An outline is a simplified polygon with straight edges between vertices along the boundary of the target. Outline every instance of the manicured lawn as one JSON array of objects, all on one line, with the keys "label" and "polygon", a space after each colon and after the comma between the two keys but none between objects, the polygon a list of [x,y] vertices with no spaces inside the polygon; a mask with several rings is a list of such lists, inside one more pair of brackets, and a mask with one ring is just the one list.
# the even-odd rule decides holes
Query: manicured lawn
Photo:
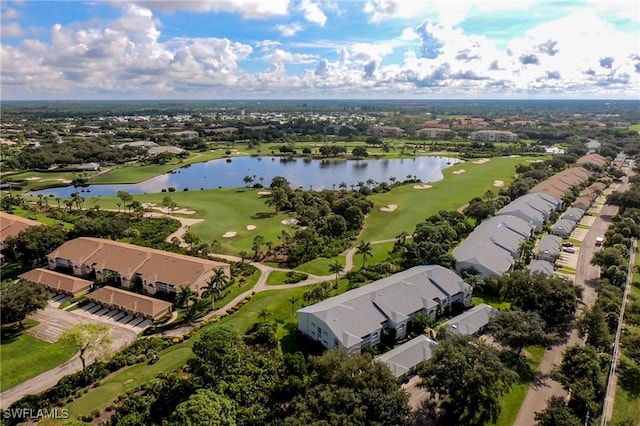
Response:
[{"label": "manicured lawn", "polygon": [[640,132],[640,124],[636,124],[629,126],[630,131],[631,130],[634,130],[638,132]]},{"label": "manicured lawn", "polygon": [[286,284],[285,282],[286,276],[286,272],[280,271],[271,271],[268,276],[266,284],[269,285],[279,285]]},{"label": "manicured lawn", "polygon": [[[527,393],[531,383],[515,383],[508,393],[503,396],[501,401],[502,409],[500,414],[495,424],[497,426],[513,426]],[[531,346],[525,349],[531,354],[531,358],[527,359],[528,364],[533,371],[537,370],[545,351],[544,348]]]},{"label": "manicured lawn", "polygon": [[[20,208],[15,208],[13,212],[15,215],[29,219],[35,220],[42,223],[46,225],[53,225],[62,224],[64,228],[68,230],[73,228],[73,224],[54,219],[51,218],[42,213],[36,213],[35,216],[32,213]],[[50,200],[50,205],[54,206],[56,205],[53,200]]]},{"label": "manicured lawn", "polygon": [[0,347],[0,390],[4,391],[57,366],[68,360],[75,354],[75,350],[72,346],[57,342],[49,343],[32,336],[23,331],[15,335],[3,338]]},{"label": "manicured lawn", "polygon": [[484,294],[478,291],[473,291],[472,301],[473,305],[477,305],[483,303],[487,304],[497,309],[502,310],[506,310],[510,308],[510,303],[505,301],[502,299],[496,296]]},{"label": "manicured lawn", "polygon": [[[372,256],[367,257],[366,265],[374,265],[386,261],[389,256],[389,253],[392,249],[394,245],[394,242],[385,242],[387,243],[376,244],[372,244]],[[358,253],[354,253],[353,260],[354,270],[360,269],[362,267],[363,261],[362,255]]]},{"label": "manicured lawn", "polygon": [[328,258],[322,257],[300,265],[295,268],[296,270],[307,273],[317,275],[326,275],[330,274],[329,267],[335,260],[338,260],[344,267],[345,263],[345,256],[340,255],[332,258]]},{"label": "manicured lawn", "polygon": [[152,365],[145,363],[137,364],[131,367],[127,368],[105,380],[100,386],[92,389],[86,394],[75,400],[66,407],[69,411],[71,419],[77,418],[88,414],[95,409],[103,409],[114,401],[117,397],[138,386],[147,382],[161,373],[175,370],[185,364],[188,359],[192,354],[191,349],[185,345],[176,345],[161,352],[159,361]]},{"label": "manicured lawn", "polygon": [[[471,161],[455,165],[443,170],[444,179],[438,182],[432,183],[433,189],[414,189],[412,184],[400,186],[387,193],[373,195],[370,199],[375,203],[373,209],[365,221],[365,226],[360,239],[371,241],[393,238],[403,231],[413,232],[417,223],[423,221],[429,216],[436,213],[440,210],[456,210],[475,196],[482,196],[488,189],[497,194],[499,188],[493,186],[494,180],[503,180],[506,187],[512,181],[515,173],[515,166],[526,161],[529,157],[510,157],[508,158],[491,158],[489,162],[482,164],[475,164]],[[394,212],[382,212],[380,208],[394,203],[399,206]],[[463,169],[467,172],[461,174],[453,174],[453,172]]]},{"label": "manicured lawn", "polygon": [[33,171],[25,171],[17,173],[4,175],[2,180],[24,180],[26,185],[22,186],[24,190],[31,190],[31,189],[45,186],[66,185],[62,182],[66,180],[71,180],[75,177],[79,177],[84,175],[84,173],[89,177],[96,172],[60,172],[53,171],[49,172],[47,171],[43,172]]},{"label": "manicured lawn", "polygon": [[[169,196],[181,207],[196,211],[195,215],[183,215],[190,218],[203,218],[204,222],[192,226],[190,230],[209,243],[217,239],[223,246],[222,252],[228,254],[237,254],[244,249],[252,253],[251,249],[253,238],[257,235],[262,235],[267,241],[280,242],[277,238],[283,229],[293,233],[292,227],[280,223],[289,216],[282,214],[275,214],[273,208],[266,206],[265,197],[258,194],[259,190],[253,190],[230,188],[196,191],[183,191],[171,193],[159,193],[134,195],[134,199],[142,203],[154,203],[160,206],[163,198]],[[99,200],[100,206],[106,209],[117,209],[121,200],[113,195],[104,197],[93,197],[87,200],[90,205],[95,199]],[[221,236],[230,230],[237,233],[235,237],[227,238]],[[250,232],[246,229],[246,225],[256,225],[256,229]]]}]

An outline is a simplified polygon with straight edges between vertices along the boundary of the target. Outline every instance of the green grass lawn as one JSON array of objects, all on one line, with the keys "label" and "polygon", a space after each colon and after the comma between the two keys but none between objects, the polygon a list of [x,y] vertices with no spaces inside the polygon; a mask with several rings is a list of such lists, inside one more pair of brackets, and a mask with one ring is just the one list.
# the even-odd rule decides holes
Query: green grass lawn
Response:
[{"label": "green grass lawn", "polygon": [[269,285],[279,285],[286,284],[285,279],[287,278],[286,273],[287,272],[281,271],[271,271],[268,276],[267,279],[266,284]]},{"label": "green grass lawn", "polygon": [[612,421],[612,425],[627,419],[631,419],[637,421],[640,419],[640,398],[631,396],[628,391],[627,391],[618,384],[616,391]]},{"label": "green grass lawn", "polygon": [[[21,208],[14,208],[13,213],[18,216],[38,221],[46,225],[53,225],[62,224],[64,228],[68,230],[73,229],[73,224],[54,219],[49,217],[42,213],[36,213],[35,215]],[[54,201],[51,201],[50,205],[54,205]]]},{"label": "green grass lawn", "polygon": [[502,310],[506,310],[510,308],[510,303],[505,301],[499,297],[490,295],[484,294],[478,291],[473,291],[472,301],[473,305],[477,305],[483,303],[487,304],[497,309]]},{"label": "green grass lawn", "polygon": [[[374,265],[386,261],[389,256],[389,253],[392,249],[394,245],[394,242],[385,242],[387,243],[372,244],[372,256],[367,257],[366,265]],[[363,264],[363,258],[361,254],[355,253],[353,257],[353,262],[354,270],[360,269]]]},{"label": "green grass lawn", "polygon": [[[32,336],[24,332],[20,332],[16,334],[11,334],[7,337],[3,336],[0,348],[0,390],[4,391],[55,367],[70,359],[75,353],[73,346],[58,342],[54,343],[49,343]],[[34,321],[29,326],[33,326],[38,323]]]},{"label": "green grass lawn", "polygon": [[[169,348],[161,352],[159,361],[152,365],[145,363],[137,364],[125,369],[103,381],[100,385],[72,402],[66,407],[69,411],[70,419],[63,421],[66,422],[87,414],[96,409],[103,409],[110,404],[119,396],[147,382],[162,372],[172,371],[184,365],[192,353],[191,349],[184,344],[180,344]],[[53,421],[46,424],[57,424]]]},{"label": "green grass lawn", "polygon": [[[500,414],[495,424],[497,426],[513,426],[530,386],[530,383],[515,383],[507,394],[503,395],[501,403],[502,409]],[[531,357],[526,360],[533,371],[537,370],[546,349],[540,347],[530,346],[525,349],[530,353]]]},{"label": "green grass lawn", "polygon": [[31,189],[45,186],[60,185],[65,185],[62,181],[71,180],[76,177],[80,177],[86,173],[88,177],[92,176],[95,172],[80,172],[40,171],[22,171],[24,172],[10,173],[3,176],[3,181],[7,179],[16,180],[25,180],[25,185],[21,188],[24,190],[31,190]]},{"label": "green grass lawn", "polygon": [[[135,194],[134,199],[142,203],[154,203],[160,206],[163,198],[168,195],[181,207],[197,211],[195,215],[183,215],[190,218],[203,218],[204,222],[192,226],[190,230],[209,243],[217,239],[223,246],[222,252],[228,254],[237,254],[243,250],[251,251],[252,239],[257,235],[262,235],[267,241],[280,242],[277,238],[283,229],[293,233],[292,227],[280,223],[289,216],[282,214],[275,214],[273,208],[266,206],[265,197],[258,194],[259,190],[250,190],[242,188],[226,188],[196,191],[183,191],[171,193]],[[98,200],[101,207],[107,209],[117,209],[121,200],[113,195],[102,197],[92,197],[87,200],[87,205],[91,205],[94,201]],[[233,231],[237,233],[236,237],[228,238],[221,237],[228,231]],[[250,231],[246,230],[246,225],[256,225],[257,229]]]},{"label": "green grass lawn", "polygon": [[[475,164],[471,161],[455,165],[443,170],[444,179],[434,183],[432,189],[414,189],[412,184],[400,186],[387,193],[377,194],[370,197],[374,204],[374,208],[365,221],[365,227],[359,239],[371,241],[393,238],[403,231],[413,232],[417,223],[423,221],[429,216],[436,213],[440,210],[456,210],[475,196],[482,196],[488,189],[497,194],[499,188],[493,186],[494,180],[503,180],[506,187],[513,180],[516,165],[531,158],[525,157],[491,158],[488,163],[480,164]],[[398,207],[394,212],[383,212],[379,208],[395,203]],[[463,169],[467,172],[453,175],[453,171]]]},{"label": "green grass lawn", "polygon": [[640,132],[640,124],[636,124],[629,126],[630,131],[631,130],[634,130],[638,132]]},{"label": "green grass lawn", "polygon": [[318,275],[326,275],[330,274],[329,267],[330,264],[337,260],[344,266],[345,264],[345,256],[340,255],[335,257],[329,258],[322,257],[305,263],[295,267],[295,270],[311,274]]}]

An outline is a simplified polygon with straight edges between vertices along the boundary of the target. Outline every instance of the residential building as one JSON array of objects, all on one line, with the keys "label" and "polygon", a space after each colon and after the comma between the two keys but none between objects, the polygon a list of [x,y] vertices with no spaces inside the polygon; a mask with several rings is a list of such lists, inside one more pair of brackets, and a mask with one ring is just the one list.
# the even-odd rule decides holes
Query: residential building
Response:
[{"label": "residential building", "polygon": [[421,139],[451,139],[456,135],[453,131],[447,128],[422,128],[417,131],[417,137]]},{"label": "residential building", "polygon": [[304,335],[330,349],[341,348],[350,353],[358,353],[365,348],[379,344],[383,329],[394,329],[397,337],[405,336],[408,322],[417,314],[426,314],[435,319],[437,311],[458,302],[467,305],[471,302],[472,287],[464,281],[455,272],[436,265],[423,265],[414,267],[402,272],[298,310],[298,328]]},{"label": "residential building", "polygon": [[478,141],[501,142],[509,142],[516,141],[519,139],[518,135],[514,133],[509,131],[497,130],[480,130],[471,133],[469,137],[471,140]]},{"label": "residential building", "polygon": [[187,285],[199,294],[216,269],[222,269],[228,277],[231,268],[228,264],[120,242],[97,238],[81,237],[66,242],[47,256],[49,269],[63,268],[71,270],[74,275],[85,276],[94,273],[98,281],[106,271],[114,275],[116,282],[126,288],[131,287],[137,280],[146,292],[153,294],[157,292],[176,293],[180,286]]},{"label": "residential building", "polygon": [[536,232],[540,231],[543,225],[557,209],[562,202],[556,198],[551,196],[538,193],[531,193],[519,197],[503,207],[495,214],[496,216],[507,215],[511,215],[521,219],[533,226]]},{"label": "residential building", "polygon": [[36,268],[20,275],[19,278],[25,281],[41,286],[54,293],[63,293],[75,297],[90,290],[93,284],[93,282],[81,278],[60,273],[46,269],[40,268]]},{"label": "residential building", "polygon": [[434,341],[423,335],[421,335],[377,357],[378,361],[386,364],[398,381],[403,381],[414,372],[420,363],[431,358],[433,349],[439,345]]},{"label": "residential building", "polygon": [[577,208],[578,207],[569,207],[571,208],[567,209],[561,217],[561,219],[565,219],[570,220],[576,223],[576,224],[580,221],[583,216],[585,212],[585,210]]},{"label": "residential building", "polygon": [[521,244],[527,240],[533,235],[535,227],[515,216],[509,215],[500,215],[487,219],[477,226],[471,234],[453,251],[453,255],[456,260],[456,269],[460,271],[470,269],[476,271],[482,278],[501,275],[512,267],[521,254],[520,250]]},{"label": "residential building", "polygon": [[607,158],[604,157],[596,153],[591,153],[582,157],[576,161],[576,165],[580,166],[588,164],[599,167],[604,167],[607,162]]},{"label": "residential building", "polygon": [[172,311],[172,303],[109,286],[108,285],[86,295],[87,299],[106,308],[119,310],[133,316],[146,318],[151,320],[155,320]]},{"label": "residential building", "polygon": [[148,153],[150,156],[154,156],[162,154],[183,155],[187,150],[174,146],[159,146],[148,149]]},{"label": "residential building", "polygon": [[398,127],[386,126],[380,126],[376,125],[368,128],[367,131],[367,135],[371,136],[386,137],[401,137],[405,132],[404,130]]},{"label": "residential building", "polygon": [[542,273],[546,275],[553,275],[555,270],[554,268],[554,264],[548,261],[544,260],[537,259],[530,262],[530,263],[527,267],[532,273],[537,272]]},{"label": "residential building", "polygon": [[17,236],[22,231],[30,227],[43,225],[42,223],[4,212],[0,212],[0,250],[4,250],[6,247],[6,241],[8,238]]},{"label": "residential building", "polygon": [[138,140],[140,141],[136,141],[124,143],[117,145],[119,148],[123,148],[127,146],[129,147],[136,148],[142,148],[147,149],[158,146],[158,144],[152,141],[148,140]]},{"label": "residential building", "polygon": [[587,211],[592,204],[594,200],[593,196],[587,195],[583,195],[579,197],[572,203],[572,207],[575,207]]},{"label": "residential building", "polygon": [[453,334],[460,334],[470,336],[478,335],[484,331],[492,318],[498,314],[498,310],[486,304],[482,303],[447,321],[445,324],[446,329]]},{"label": "residential building", "polygon": [[532,188],[528,193],[546,193],[558,199],[562,199],[571,191],[573,187],[581,184],[587,180],[592,174],[591,172],[582,167],[574,167],[562,171],[539,183]]},{"label": "residential building", "polygon": [[554,235],[547,234],[542,237],[539,242],[535,253],[535,257],[541,260],[545,260],[549,262],[554,262],[559,255],[561,251],[562,247],[562,238],[558,236]]},{"label": "residential building", "polygon": [[564,238],[569,237],[576,225],[576,222],[566,219],[560,219],[551,227],[551,233],[555,235],[560,236]]}]

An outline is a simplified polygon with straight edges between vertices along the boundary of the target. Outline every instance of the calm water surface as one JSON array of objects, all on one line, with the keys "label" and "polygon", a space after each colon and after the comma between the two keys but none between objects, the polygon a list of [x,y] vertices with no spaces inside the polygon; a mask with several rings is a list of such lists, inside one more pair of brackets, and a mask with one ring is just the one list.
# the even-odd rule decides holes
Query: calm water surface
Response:
[{"label": "calm water surface", "polygon": [[[191,190],[244,186],[244,177],[248,175],[254,179],[254,183],[262,183],[267,187],[274,176],[283,176],[291,182],[292,187],[300,187],[318,189],[330,189],[344,181],[349,186],[372,179],[377,182],[388,181],[392,176],[400,180],[415,176],[425,182],[434,182],[443,179],[442,169],[461,161],[454,158],[425,156],[410,159],[352,160],[289,159],[278,157],[235,157],[230,161],[223,159],[194,164],[135,184],[92,185],[85,189],[87,196],[114,195],[121,190],[134,194],[159,192],[170,187],[175,187],[178,192],[187,188]],[[30,192],[31,195],[41,194],[68,197],[77,190],[70,186]]]}]

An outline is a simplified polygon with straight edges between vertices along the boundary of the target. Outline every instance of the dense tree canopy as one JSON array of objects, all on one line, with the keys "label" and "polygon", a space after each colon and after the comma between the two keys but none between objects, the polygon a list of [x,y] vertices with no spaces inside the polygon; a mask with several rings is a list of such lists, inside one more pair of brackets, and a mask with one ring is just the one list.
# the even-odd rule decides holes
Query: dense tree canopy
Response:
[{"label": "dense tree canopy", "polygon": [[48,298],[43,287],[19,280],[17,281],[2,281],[0,284],[0,309],[1,321],[3,325],[18,322],[22,322],[27,316],[36,311],[44,308],[47,304]]},{"label": "dense tree canopy", "polygon": [[64,243],[67,239],[67,233],[63,227],[59,225],[46,225],[42,226],[35,226],[25,229],[15,236],[7,239],[6,244],[10,252],[10,255],[20,262],[25,267],[33,267],[46,265],[46,255]]},{"label": "dense tree canopy", "polygon": [[481,424],[496,420],[501,410],[500,401],[501,396],[506,393],[517,378],[515,373],[502,364],[496,350],[479,341],[460,336],[455,336],[440,342],[439,346],[433,350],[433,355],[420,370],[421,386],[429,390],[431,400],[440,403],[440,409],[437,416],[439,424],[448,425],[464,425]]},{"label": "dense tree canopy", "polygon": [[515,307],[525,311],[533,311],[538,313],[548,326],[553,327],[561,326],[566,321],[575,313],[581,294],[581,289],[565,278],[556,276],[549,276],[542,273],[533,273],[527,270],[517,270],[499,277],[499,283],[503,297]]},{"label": "dense tree canopy", "polygon": [[502,311],[496,317],[492,318],[489,324],[489,328],[493,336],[503,345],[511,348],[519,355],[522,350],[525,346],[534,345],[548,346],[556,342],[555,336],[550,334],[545,331],[546,325],[538,313],[533,311],[524,311],[516,309],[517,310]]}]

